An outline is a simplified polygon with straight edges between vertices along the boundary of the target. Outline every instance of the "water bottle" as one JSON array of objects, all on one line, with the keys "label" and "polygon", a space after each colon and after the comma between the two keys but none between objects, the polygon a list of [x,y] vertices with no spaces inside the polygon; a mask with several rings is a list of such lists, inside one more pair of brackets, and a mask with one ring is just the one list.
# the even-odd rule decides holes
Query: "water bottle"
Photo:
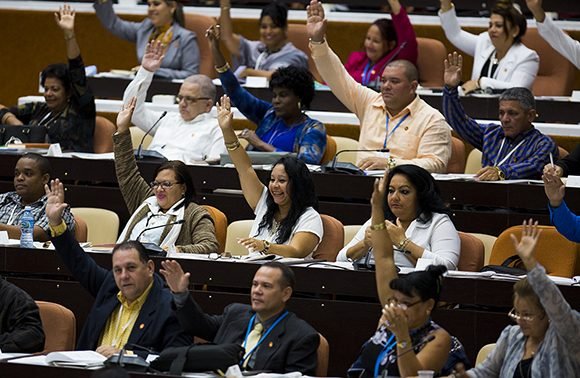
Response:
[{"label": "water bottle", "polygon": [[21,233],[20,242],[20,248],[34,248],[33,241],[34,222],[34,218],[32,214],[32,209],[30,206],[26,206],[24,210],[23,216],[21,217],[20,224]]}]

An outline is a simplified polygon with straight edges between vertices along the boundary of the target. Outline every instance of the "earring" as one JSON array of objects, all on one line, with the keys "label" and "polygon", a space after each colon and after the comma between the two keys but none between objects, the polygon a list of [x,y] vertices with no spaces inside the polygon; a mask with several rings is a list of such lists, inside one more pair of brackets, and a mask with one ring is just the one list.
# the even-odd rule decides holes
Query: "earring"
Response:
[{"label": "earring", "polygon": [[301,100],[300,102],[299,100],[297,105],[299,109],[302,109]]}]

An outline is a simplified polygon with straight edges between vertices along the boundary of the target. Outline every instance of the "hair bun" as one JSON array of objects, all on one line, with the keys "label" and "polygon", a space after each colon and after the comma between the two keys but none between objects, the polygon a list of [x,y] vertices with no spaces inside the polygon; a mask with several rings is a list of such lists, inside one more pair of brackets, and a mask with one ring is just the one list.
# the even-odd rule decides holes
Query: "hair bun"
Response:
[{"label": "hair bun", "polygon": [[508,9],[513,7],[514,5],[513,0],[497,0],[496,4],[495,5],[496,8],[501,8]]},{"label": "hair bun", "polygon": [[448,269],[443,265],[431,265],[427,267],[426,271],[432,274],[432,275],[442,277],[445,272],[447,272]]}]

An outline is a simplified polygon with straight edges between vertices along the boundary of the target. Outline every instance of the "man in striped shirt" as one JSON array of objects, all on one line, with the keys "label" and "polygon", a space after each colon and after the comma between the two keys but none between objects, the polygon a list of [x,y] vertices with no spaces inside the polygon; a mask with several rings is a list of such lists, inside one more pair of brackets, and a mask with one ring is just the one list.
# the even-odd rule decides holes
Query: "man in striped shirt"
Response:
[{"label": "man in striped shirt", "polygon": [[467,115],[459,100],[457,88],[461,80],[462,72],[462,57],[454,51],[445,61],[443,104],[443,112],[447,121],[456,132],[464,139],[482,152],[482,169],[477,172],[476,177],[482,181],[494,181],[507,179],[540,178],[544,165],[550,161],[550,153],[555,159],[558,155],[558,148],[551,138],[543,134],[533,126],[532,121],[536,118],[535,101],[532,93],[527,88],[510,88],[501,94],[499,100],[499,117],[501,125],[493,124],[481,125]]}]

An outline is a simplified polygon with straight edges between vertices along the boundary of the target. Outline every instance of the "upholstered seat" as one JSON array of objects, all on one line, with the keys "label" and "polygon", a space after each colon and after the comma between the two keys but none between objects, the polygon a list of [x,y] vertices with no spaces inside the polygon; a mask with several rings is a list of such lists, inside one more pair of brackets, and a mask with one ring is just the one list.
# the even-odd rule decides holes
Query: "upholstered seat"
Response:
[{"label": "upholstered seat", "polygon": [[45,346],[42,353],[47,353],[57,351],[67,351],[74,350],[75,346],[76,330],[76,319],[74,313],[66,307],[56,303],[41,301],[36,301],[40,311],[40,315],[45,335]]}]

